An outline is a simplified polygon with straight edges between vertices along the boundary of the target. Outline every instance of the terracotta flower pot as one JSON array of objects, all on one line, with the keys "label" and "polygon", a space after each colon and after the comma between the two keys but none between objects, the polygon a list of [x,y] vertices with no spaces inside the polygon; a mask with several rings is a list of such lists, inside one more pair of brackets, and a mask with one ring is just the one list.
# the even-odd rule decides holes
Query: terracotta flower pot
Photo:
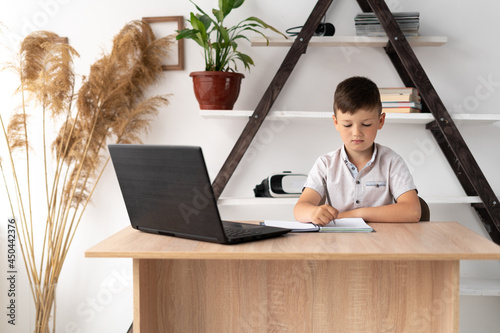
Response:
[{"label": "terracotta flower pot", "polygon": [[245,76],[240,73],[212,71],[202,71],[200,72],[193,72],[189,75],[193,78],[194,93],[200,105],[200,109],[211,110],[232,110],[240,91],[241,80]]}]

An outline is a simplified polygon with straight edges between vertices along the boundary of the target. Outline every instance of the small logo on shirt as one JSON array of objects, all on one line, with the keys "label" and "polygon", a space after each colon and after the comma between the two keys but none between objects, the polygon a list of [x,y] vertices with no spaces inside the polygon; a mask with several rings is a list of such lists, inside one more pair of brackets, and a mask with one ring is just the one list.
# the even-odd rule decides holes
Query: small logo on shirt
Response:
[{"label": "small logo on shirt", "polygon": [[377,188],[382,186],[386,186],[386,182],[384,181],[368,181],[364,184],[367,186],[372,186]]}]

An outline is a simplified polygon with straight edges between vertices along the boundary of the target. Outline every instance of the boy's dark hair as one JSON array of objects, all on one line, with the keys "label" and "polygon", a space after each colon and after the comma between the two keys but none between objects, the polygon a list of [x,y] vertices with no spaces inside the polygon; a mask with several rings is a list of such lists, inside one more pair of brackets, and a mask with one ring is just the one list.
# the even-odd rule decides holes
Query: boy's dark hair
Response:
[{"label": "boy's dark hair", "polygon": [[376,84],[368,78],[359,76],[355,76],[347,79],[338,84],[334,96],[334,114],[336,115],[338,109],[343,113],[348,113],[353,114],[361,109],[370,110],[377,110],[380,116],[382,109],[379,90]]}]

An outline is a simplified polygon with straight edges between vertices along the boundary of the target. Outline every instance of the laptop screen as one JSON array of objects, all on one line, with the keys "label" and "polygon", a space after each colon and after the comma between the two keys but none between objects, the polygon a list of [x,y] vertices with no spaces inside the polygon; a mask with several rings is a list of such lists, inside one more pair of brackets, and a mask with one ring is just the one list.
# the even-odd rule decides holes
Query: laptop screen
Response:
[{"label": "laptop screen", "polygon": [[204,238],[224,239],[220,218],[202,152],[200,147],[184,146],[124,145],[108,145],[121,190],[132,226],[137,229],[145,231],[167,234],[181,234],[185,236],[191,235]]}]

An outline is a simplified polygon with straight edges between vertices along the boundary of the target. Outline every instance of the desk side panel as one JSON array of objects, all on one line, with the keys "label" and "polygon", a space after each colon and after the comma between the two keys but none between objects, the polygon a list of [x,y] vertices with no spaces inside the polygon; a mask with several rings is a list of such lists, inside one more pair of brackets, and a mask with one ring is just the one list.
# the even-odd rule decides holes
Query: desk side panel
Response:
[{"label": "desk side panel", "polygon": [[147,332],[159,332],[158,327],[157,292],[157,284],[159,280],[158,271],[157,269],[159,265],[155,260],[145,260],[133,259],[133,278],[134,320],[133,325],[134,333]]},{"label": "desk side panel", "polygon": [[458,332],[458,261],[306,261],[208,260],[148,260],[147,265],[138,264],[143,272],[139,277],[135,311],[141,311],[134,319],[134,330],[138,320],[141,332],[266,332],[277,331],[300,332],[416,332]]}]

